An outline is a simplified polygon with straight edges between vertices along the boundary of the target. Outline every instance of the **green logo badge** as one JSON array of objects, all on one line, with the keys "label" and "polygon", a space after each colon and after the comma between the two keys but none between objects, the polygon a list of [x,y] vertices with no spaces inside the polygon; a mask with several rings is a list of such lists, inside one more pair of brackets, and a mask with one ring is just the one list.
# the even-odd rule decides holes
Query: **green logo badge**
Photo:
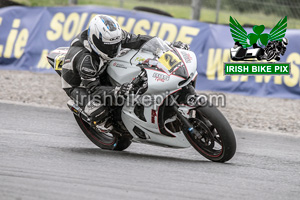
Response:
[{"label": "green logo badge", "polygon": [[258,44],[260,46],[264,45],[265,46],[267,45],[269,41],[282,41],[285,35],[287,27],[287,17],[285,17],[278,22],[275,27],[271,30],[269,34],[267,33],[263,33],[265,29],[265,25],[256,25],[252,28],[254,33],[247,34],[247,33],[244,28],[240,25],[238,21],[230,16],[230,22],[229,24],[232,37],[235,42],[238,42],[245,48],[253,46],[254,44]]},{"label": "green logo badge", "polygon": [[[231,59],[235,61],[252,61],[263,60],[270,61],[272,60],[279,61],[281,56],[285,55],[286,47],[288,45],[288,41],[285,36],[287,28],[287,17],[282,18],[269,33],[265,33],[265,25],[256,25],[252,27],[253,33],[248,34],[244,28],[240,24],[236,19],[230,16],[229,24],[232,37],[235,43],[233,47],[230,51]],[[274,70],[267,70],[275,74],[279,72],[283,72],[283,70],[275,70],[275,64],[274,66]],[[264,74],[265,72],[264,70],[251,71],[250,69],[252,75],[259,71],[260,74]],[[225,67],[225,74],[230,75],[229,71],[226,71],[226,65],[231,64],[226,62]],[[274,65],[271,63],[263,63],[267,66]],[[289,69],[288,72],[284,69],[284,74],[289,74]],[[248,63],[241,63],[239,65],[243,64],[243,66]],[[232,73],[232,69],[238,69],[230,67]],[[242,70],[244,74],[248,74]],[[247,67],[242,67],[247,70]],[[239,71],[235,74],[239,74]],[[286,66],[285,64],[281,66]]]}]

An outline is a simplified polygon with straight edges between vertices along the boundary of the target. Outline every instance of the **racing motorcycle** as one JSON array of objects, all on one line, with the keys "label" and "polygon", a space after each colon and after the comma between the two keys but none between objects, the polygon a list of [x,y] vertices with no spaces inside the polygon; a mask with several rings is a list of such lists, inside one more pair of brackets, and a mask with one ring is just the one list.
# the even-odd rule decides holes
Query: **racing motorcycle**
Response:
[{"label": "racing motorcycle", "polygon": [[283,37],[281,41],[270,41],[267,45],[264,50],[264,53],[263,58],[264,58],[268,61],[270,61],[274,59],[277,61],[278,61],[280,60],[280,56],[285,54],[286,48],[286,47],[288,44],[288,39]]},{"label": "racing motorcycle", "polygon": [[[107,78],[112,86],[117,86],[125,83],[129,83],[134,92],[131,96],[133,98],[126,98],[124,103],[120,106],[112,106],[110,110],[110,115],[113,120],[113,129],[107,133],[102,132],[92,125],[90,120],[81,107],[75,104],[68,106],[73,113],[78,124],[84,133],[94,144],[103,149],[114,150],[121,151],[129,147],[132,142],[144,143],[172,148],[186,148],[193,146],[198,152],[211,161],[221,162],[225,162],[229,160],[234,156],[236,149],[236,142],[233,130],[227,120],[217,108],[211,105],[208,101],[201,99],[195,90],[195,84],[197,76],[197,60],[195,55],[192,51],[176,48],[169,45],[161,39],[154,37],[143,45],[139,50],[127,49],[122,50],[118,57],[111,60],[107,65]],[[61,47],[52,51],[48,56],[48,61],[60,76],[65,54],[69,51],[67,47]]]}]

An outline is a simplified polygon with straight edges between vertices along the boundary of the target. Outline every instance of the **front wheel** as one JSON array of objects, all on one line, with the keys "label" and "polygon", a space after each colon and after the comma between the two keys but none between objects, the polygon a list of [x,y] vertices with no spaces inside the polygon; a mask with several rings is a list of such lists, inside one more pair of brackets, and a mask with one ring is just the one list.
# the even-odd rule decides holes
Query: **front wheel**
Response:
[{"label": "front wheel", "polygon": [[204,107],[199,107],[192,112],[189,120],[195,130],[196,129],[201,135],[196,135],[191,132],[186,132],[185,135],[188,140],[195,149],[202,155],[208,159],[212,161],[219,162],[225,162],[231,159],[234,155],[236,151],[236,141],[233,130],[228,122],[221,112],[217,108],[210,106],[202,106]]},{"label": "front wheel", "polygon": [[94,144],[102,149],[112,150],[121,151],[129,147],[131,143],[131,142],[130,138],[118,135],[118,134],[111,132],[113,133],[102,133],[97,131],[91,127],[90,128],[89,124],[84,121],[79,117],[75,115],[74,116],[76,120],[76,121],[81,129],[84,133]]}]

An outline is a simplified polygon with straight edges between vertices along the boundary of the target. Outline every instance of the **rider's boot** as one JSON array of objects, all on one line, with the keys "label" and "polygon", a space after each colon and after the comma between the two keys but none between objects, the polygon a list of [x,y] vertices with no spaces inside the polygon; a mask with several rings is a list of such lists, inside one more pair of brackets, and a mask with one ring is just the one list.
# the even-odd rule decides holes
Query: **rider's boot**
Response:
[{"label": "rider's boot", "polygon": [[109,117],[105,118],[105,119],[101,121],[96,124],[96,128],[101,132],[102,132],[106,133],[111,131],[113,128],[112,121],[110,117]]},{"label": "rider's boot", "polygon": [[67,104],[70,109],[77,115],[97,129],[101,132],[105,132],[103,133],[110,132],[113,128],[113,124],[112,126],[111,118],[109,115],[109,111],[107,107],[100,103],[92,100],[89,102],[87,104],[83,110],[72,100],[69,100]]},{"label": "rider's boot", "polygon": [[112,122],[111,121],[111,117],[109,116],[109,112],[108,107],[107,107],[103,104],[100,102],[96,100],[92,100],[88,102],[84,109],[84,112],[89,116],[92,123],[99,131],[104,132],[110,132],[113,128]]}]

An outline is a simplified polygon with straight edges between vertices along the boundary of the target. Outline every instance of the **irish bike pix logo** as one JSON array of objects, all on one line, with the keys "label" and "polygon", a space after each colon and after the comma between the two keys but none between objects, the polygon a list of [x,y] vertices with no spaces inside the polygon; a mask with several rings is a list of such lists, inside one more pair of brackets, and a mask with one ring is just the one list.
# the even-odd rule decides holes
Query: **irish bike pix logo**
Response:
[{"label": "irish bike pix logo", "polygon": [[[266,27],[263,25],[256,25],[252,27],[253,33],[248,33],[240,24],[236,19],[230,16],[230,21],[229,25],[231,34],[234,41],[235,42],[233,48],[230,49],[230,53],[231,59],[236,62],[224,63],[224,69],[225,75],[271,75],[290,75],[290,68],[289,63],[283,63],[279,62],[281,57],[285,54],[288,43],[288,40],[285,36],[287,28],[287,18],[286,16],[279,21],[269,33],[264,32]],[[239,62],[241,61],[247,61],[245,62]]]}]

